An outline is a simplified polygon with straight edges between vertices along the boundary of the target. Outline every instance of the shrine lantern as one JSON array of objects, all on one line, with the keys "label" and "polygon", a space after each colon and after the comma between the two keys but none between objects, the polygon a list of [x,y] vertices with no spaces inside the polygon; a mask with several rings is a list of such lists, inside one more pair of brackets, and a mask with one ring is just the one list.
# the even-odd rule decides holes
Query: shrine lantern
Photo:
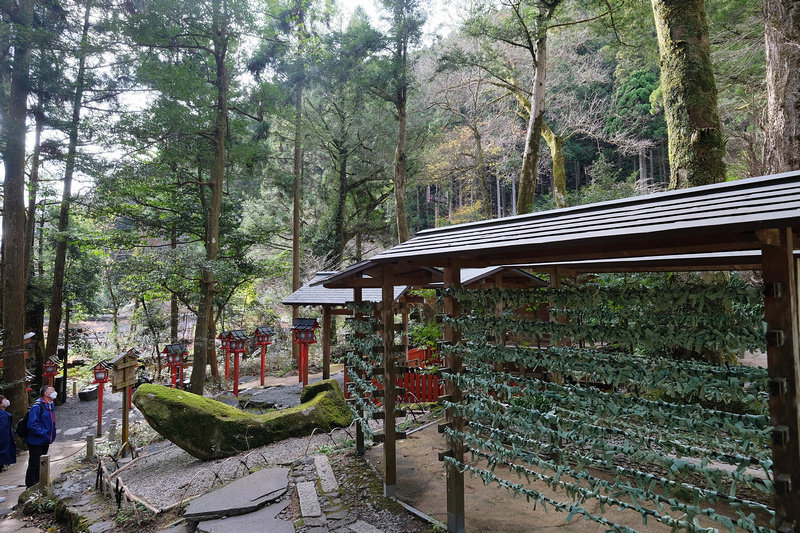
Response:
[{"label": "shrine lantern", "polygon": [[58,372],[58,367],[57,360],[55,356],[44,362],[43,369],[42,377],[47,379],[48,386],[53,386],[54,376],[56,376]]},{"label": "shrine lantern", "polygon": [[174,388],[181,388],[183,384],[183,374],[185,359],[188,354],[187,348],[185,344],[178,343],[166,345],[162,352],[166,357],[166,364],[171,370],[171,386]]},{"label": "shrine lantern", "polygon": [[96,436],[102,435],[103,395],[105,383],[111,380],[110,371],[112,367],[110,363],[106,361],[100,361],[93,369],[94,376],[98,389],[98,403],[97,426]]},{"label": "shrine lantern", "polygon": [[261,326],[256,328],[253,334],[256,346],[261,346],[261,386],[265,386],[265,362],[266,346],[271,345],[271,336],[274,335],[274,331],[269,326]]},{"label": "shrine lantern", "polygon": [[320,327],[316,319],[312,318],[297,318],[292,326],[294,343],[299,345],[300,351],[298,364],[299,368],[299,379],[305,387],[308,383],[308,346],[317,342],[315,338],[315,330]]},{"label": "shrine lantern", "polygon": [[229,364],[230,348],[227,331],[222,331],[218,337],[217,337],[220,341],[220,348],[223,350],[225,358],[224,369],[226,383],[229,378]]},{"label": "shrine lantern", "polygon": [[109,381],[110,377],[110,370],[111,366],[105,361],[102,361],[96,365],[93,370],[95,382],[99,384],[103,384]]},{"label": "shrine lantern", "polygon": [[228,344],[228,351],[234,355],[234,374],[233,378],[234,384],[233,391],[235,396],[238,396],[239,374],[239,360],[240,354],[244,354],[247,349],[246,345],[249,337],[244,330],[232,330],[227,333],[226,337]]}]

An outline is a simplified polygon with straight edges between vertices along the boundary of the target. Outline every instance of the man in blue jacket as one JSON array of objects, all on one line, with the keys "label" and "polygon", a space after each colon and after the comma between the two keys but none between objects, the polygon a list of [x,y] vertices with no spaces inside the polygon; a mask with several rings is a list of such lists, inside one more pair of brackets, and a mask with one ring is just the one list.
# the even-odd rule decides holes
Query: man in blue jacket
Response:
[{"label": "man in blue jacket", "polygon": [[25,440],[29,450],[29,461],[26,473],[25,487],[29,488],[39,483],[40,469],[40,457],[48,453],[50,444],[56,439],[56,426],[54,410],[54,401],[57,396],[55,389],[51,386],[43,386],[40,391],[40,396],[31,408],[28,420],[29,433]]}]

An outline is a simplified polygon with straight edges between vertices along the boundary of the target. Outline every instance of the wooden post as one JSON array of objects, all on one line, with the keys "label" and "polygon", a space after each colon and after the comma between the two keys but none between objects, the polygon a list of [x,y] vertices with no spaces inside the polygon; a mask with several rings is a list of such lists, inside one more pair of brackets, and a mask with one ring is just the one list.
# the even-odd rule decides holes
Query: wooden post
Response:
[{"label": "wooden post", "polygon": [[[122,446],[124,447],[127,442],[128,444],[129,434],[129,411],[128,406],[131,393],[131,387],[124,387],[123,390],[122,417]],[[125,452],[123,452],[123,456],[125,456]]]},{"label": "wooden post", "polygon": [[50,458],[49,454],[40,456],[40,470],[39,489],[43,491],[50,486]]},{"label": "wooden post", "polygon": [[102,436],[102,425],[103,403],[104,383],[99,381],[98,386],[98,404],[97,427],[96,434],[98,437]]},{"label": "wooden post", "polygon": [[772,443],[775,496],[776,530],[780,533],[795,532],[800,525],[800,421],[798,411],[800,376],[800,355],[798,351],[798,299],[797,268],[793,256],[793,236],[791,227],[762,233],[762,267],[765,296],[765,318],[767,325],[767,344],[768,372],[770,380],[770,411],[771,423],[774,427]]},{"label": "wooden post", "polygon": [[330,379],[331,347],[331,310],[330,306],[323,306],[323,326],[322,330],[323,344],[323,374],[322,379],[325,380]]},{"label": "wooden post", "polygon": [[233,354],[234,361],[233,384],[233,390],[234,396],[238,397],[239,393],[239,364],[240,354],[238,351],[234,351]]},{"label": "wooden post", "polygon": [[[464,474],[450,464],[446,469],[447,505],[447,528],[449,533],[465,533],[465,523]],[[461,279],[460,264],[458,259],[452,259],[449,265],[444,268],[444,288],[461,289]],[[464,457],[464,444],[462,439],[454,439],[448,443],[450,452],[456,461],[463,463]],[[459,316],[461,312],[460,306],[454,297],[447,296],[444,301],[444,310],[445,314],[452,317]],[[446,359],[446,364],[451,373],[458,374],[463,371],[462,357],[450,353]],[[464,422],[462,417],[456,416],[453,409],[446,409],[446,421],[455,430],[460,432],[464,430]],[[450,395],[453,402],[460,402],[463,398],[462,392],[456,383],[446,379],[445,384],[446,394]],[[455,346],[460,340],[460,332],[451,327],[446,325],[444,333],[444,341]]]},{"label": "wooden post", "polygon": [[263,387],[265,384],[265,364],[266,344],[261,344],[261,364],[260,385]]},{"label": "wooden post", "polygon": [[94,457],[95,453],[95,435],[87,435],[87,447],[86,458],[89,459]]},{"label": "wooden post", "polygon": [[385,470],[384,489],[384,496],[392,498],[396,497],[396,449],[395,404],[396,397],[395,370],[394,321],[394,295],[393,272],[391,263],[382,266],[382,274],[381,321],[383,325],[383,356],[382,360],[384,369],[384,396],[383,400],[384,416],[384,466]]},{"label": "wooden post", "polygon": [[[356,423],[356,453],[362,456],[365,452],[365,447],[363,427],[360,421]],[[363,300],[362,288],[358,287],[353,288],[354,294],[354,303],[361,304]],[[354,313],[354,320],[357,321],[363,320],[364,317],[363,313]],[[356,333],[357,337],[362,338],[365,336],[361,333]],[[365,354],[358,353],[359,358]]]},{"label": "wooden post", "polygon": [[402,314],[402,321],[403,329],[402,333],[403,351],[404,362],[407,363],[408,362],[409,340],[408,334],[409,324],[409,313],[410,307],[407,303],[401,310]]}]

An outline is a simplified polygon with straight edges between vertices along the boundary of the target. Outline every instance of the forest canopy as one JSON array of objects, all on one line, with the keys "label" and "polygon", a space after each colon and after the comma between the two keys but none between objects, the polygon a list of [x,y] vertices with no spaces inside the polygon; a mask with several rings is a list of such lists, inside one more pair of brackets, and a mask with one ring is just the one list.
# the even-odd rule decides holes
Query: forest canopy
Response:
[{"label": "forest canopy", "polygon": [[[365,7],[338,0],[0,0],[0,123],[3,133],[3,314],[5,382],[23,394],[22,333],[36,332],[36,364],[53,355],[71,321],[100,312],[117,317],[125,307],[135,307],[148,345],[179,341],[178,309],[196,316],[194,391],[202,389],[207,362],[215,375],[213,338],[233,320],[252,325],[281,319],[280,299],[319,270],[337,269],[372,255],[424,229],[789,170],[798,160],[797,148],[785,133],[791,127],[790,104],[770,64],[791,53],[771,3],[752,0],[693,0],[680,17],[660,0],[484,0],[438,4],[417,0],[364,0]],[[691,42],[691,70],[674,54]],[[115,333],[107,349],[118,352],[129,339]],[[781,116],[785,129],[776,128],[772,116]]]}]

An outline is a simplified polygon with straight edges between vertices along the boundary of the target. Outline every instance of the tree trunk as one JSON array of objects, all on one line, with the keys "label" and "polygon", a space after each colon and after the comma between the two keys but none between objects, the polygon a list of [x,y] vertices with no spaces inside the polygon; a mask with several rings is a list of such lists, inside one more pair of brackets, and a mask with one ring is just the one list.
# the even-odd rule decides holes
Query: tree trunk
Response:
[{"label": "tree trunk", "polygon": [[68,239],[67,234],[69,223],[69,212],[71,200],[71,188],[77,154],[78,138],[85,80],[86,61],[91,5],[88,1],[85,9],[78,71],[73,102],[72,116],[70,124],[68,147],[64,175],[62,196],[58,224],[58,231],[55,251],[52,288],[47,340],[44,358],[48,358],[56,354],[62,315],[63,293]]},{"label": "tree trunk", "polygon": [[518,214],[525,214],[531,212],[534,202],[538,173],[538,166],[540,139],[542,134],[545,99],[547,51],[546,46],[547,35],[543,33],[536,41],[536,63],[531,100],[531,108],[526,137],[516,210]]},{"label": "tree trunk", "polygon": [[[293,293],[300,288],[300,219],[302,163],[301,140],[302,112],[302,100],[303,94],[302,81],[298,80],[295,90],[295,128],[294,151],[294,190],[293,195],[292,258],[293,264],[292,287]],[[292,343],[292,351],[293,361],[299,361],[299,345]],[[292,323],[296,322],[299,317],[299,310],[298,306],[292,306]]]},{"label": "tree trunk", "polygon": [[471,129],[475,142],[477,155],[476,168],[482,193],[479,200],[483,202],[482,210],[484,218],[488,220],[492,218],[491,201],[487,176],[487,170],[484,151],[482,145],[482,139],[479,131],[476,125],[472,125]]},{"label": "tree trunk", "polygon": [[25,263],[24,270],[26,278],[25,281],[25,287],[29,286],[29,281],[34,242],[35,238],[36,216],[36,208],[39,183],[39,174],[41,147],[41,138],[44,125],[44,118],[42,113],[35,112],[35,125],[34,146],[31,161],[31,165],[30,178],[28,188],[28,198],[27,215],[25,233],[25,241],[26,247],[24,255]]},{"label": "tree trunk", "polygon": [[800,84],[800,2],[796,0],[763,0],[763,9],[765,21],[768,115],[766,137],[766,161],[769,174],[800,169],[800,95],[798,91]]},{"label": "tree trunk", "polygon": [[[178,298],[176,293],[172,292],[170,295],[170,343],[177,343],[179,336],[178,329],[179,325],[178,308]],[[170,235],[170,249],[174,251],[177,249],[177,239],[176,232],[173,228]]]},{"label": "tree trunk", "polygon": [[403,243],[409,239],[409,234],[405,203],[405,194],[407,178],[406,175],[406,134],[407,120],[405,91],[403,91],[403,96],[398,103],[397,107],[398,119],[398,141],[395,156],[393,180],[396,212],[396,219],[399,243]]},{"label": "tree trunk", "polygon": [[208,210],[206,241],[206,264],[202,267],[200,284],[201,296],[198,308],[194,350],[194,364],[190,380],[190,391],[195,394],[202,395],[209,358],[215,354],[214,339],[209,336],[209,317],[213,315],[213,296],[218,293],[217,282],[214,278],[213,265],[219,256],[219,229],[226,162],[226,142],[228,126],[228,86],[229,82],[226,59],[227,55],[228,33],[227,13],[221,8],[222,0],[216,0],[213,5],[213,13],[216,38],[214,40],[214,56],[216,67],[216,78],[217,96],[214,132],[214,158],[211,176],[211,200]]},{"label": "tree trunk", "polygon": [[708,28],[703,0],[651,0],[654,12],[660,53],[661,79],[668,132],[670,175],[670,189],[682,188],[720,182],[725,180],[725,147],[717,107],[717,93],[711,61]]},{"label": "tree trunk", "polygon": [[553,162],[553,188],[555,203],[558,208],[566,207],[567,203],[566,198],[567,194],[566,185],[566,181],[565,160],[563,150],[563,138],[555,134],[543,120],[542,125],[542,135],[550,149]]},{"label": "tree trunk", "polygon": [[25,276],[25,207],[24,203],[25,177],[27,99],[29,88],[29,72],[34,8],[37,1],[18,2],[16,10],[12,13],[14,53],[8,111],[4,127],[6,142],[4,157],[5,174],[2,230],[4,267],[3,288],[3,336],[3,393],[11,403],[11,413],[17,419],[24,415],[27,408],[24,350],[26,293]]},{"label": "tree trunk", "polygon": [[639,176],[639,187],[640,194],[646,194],[649,190],[649,184],[648,180],[647,171],[646,154],[644,148],[640,149],[638,154]]}]

